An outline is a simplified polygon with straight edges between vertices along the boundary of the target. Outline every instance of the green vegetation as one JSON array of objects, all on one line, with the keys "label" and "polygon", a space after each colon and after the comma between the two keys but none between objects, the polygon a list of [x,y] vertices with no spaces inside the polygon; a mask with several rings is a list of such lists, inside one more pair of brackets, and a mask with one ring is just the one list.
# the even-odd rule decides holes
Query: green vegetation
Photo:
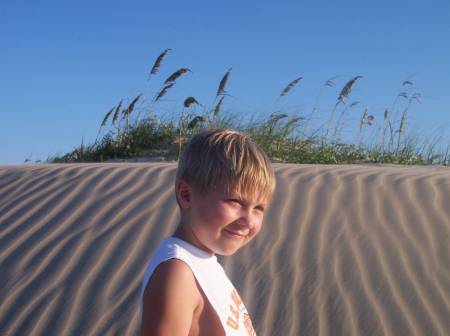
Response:
[{"label": "green vegetation", "polygon": [[[420,103],[420,94],[403,91],[398,94],[390,109],[384,110],[384,118],[378,132],[368,137],[368,129],[375,125],[374,116],[365,108],[354,136],[357,140],[352,142],[341,140],[346,115],[360,102],[347,103],[353,87],[363,76],[355,76],[346,83],[340,92],[325,124],[315,129],[311,126],[314,115],[318,112],[317,106],[324,88],[336,86],[332,79],[325,82],[318,95],[315,106],[308,115],[293,116],[278,111],[265,118],[258,118],[244,123],[239,115],[223,114],[221,110],[225,99],[228,95],[225,89],[232,69],[226,72],[219,84],[213,105],[210,109],[202,105],[193,97],[187,97],[181,105],[177,119],[165,118],[157,113],[158,102],[173,88],[178,80],[190,72],[189,68],[181,68],[168,77],[151,99],[144,100],[142,93],[131,100],[126,106],[123,99],[105,115],[101,123],[96,139],[93,144],[85,145],[82,141],[80,146],[60,157],[48,158],[48,163],[74,162],[96,162],[144,157],[162,161],[177,160],[185,143],[196,133],[207,127],[223,127],[242,131],[246,133],[263,148],[272,160],[277,162],[334,164],[343,163],[386,163],[422,165],[427,164],[450,165],[450,143],[446,148],[438,147],[442,141],[441,137],[421,141],[418,137],[406,133],[406,123],[408,115],[415,103]],[[159,55],[150,71],[149,79],[155,76],[170,49],[167,49]],[[288,95],[290,91],[302,81],[303,77],[298,77],[286,86],[281,92],[278,99]],[[99,135],[104,127],[110,128],[99,141]],[[409,81],[404,81],[401,88],[406,88],[413,83]],[[400,116],[396,119],[392,114],[400,110]],[[203,113],[197,113],[198,108],[203,108]]]}]

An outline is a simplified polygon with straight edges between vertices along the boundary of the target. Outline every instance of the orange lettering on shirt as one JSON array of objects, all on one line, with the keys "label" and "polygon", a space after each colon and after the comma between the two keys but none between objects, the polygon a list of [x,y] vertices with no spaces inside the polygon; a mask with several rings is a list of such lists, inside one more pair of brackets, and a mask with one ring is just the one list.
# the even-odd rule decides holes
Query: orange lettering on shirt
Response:
[{"label": "orange lettering on shirt", "polygon": [[241,307],[239,306],[243,303],[242,300],[236,290],[233,290],[231,294],[231,297],[233,301],[237,307]]},{"label": "orange lettering on shirt", "polygon": [[246,330],[248,334],[248,335],[252,336],[254,335],[254,331],[250,317],[248,314],[244,313],[244,323]]},{"label": "orange lettering on shirt", "polygon": [[231,305],[230,306],[230,310],[233,315],[234,315],[236,320],[239,320],[239,310],[235,308]]},{"label": "orange lettering on shirt", "polygon": [[236,330],[240,329],[239,328],[239,326],[238,322],[234,320],[230,317],[228,317],[227,324],[228,325],[232,328]]}]

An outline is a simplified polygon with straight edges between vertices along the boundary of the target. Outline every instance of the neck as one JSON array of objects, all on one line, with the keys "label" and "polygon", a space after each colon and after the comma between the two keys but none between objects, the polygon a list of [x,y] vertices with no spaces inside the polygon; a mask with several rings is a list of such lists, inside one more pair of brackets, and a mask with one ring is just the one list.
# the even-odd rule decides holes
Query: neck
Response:
[{"label": "neck", "polygon": [[200,242],[200,241],[195,235],[188,225],[182,224],[184,223],[180,221],[179,225],[175,231],[172,235],[172,236],[183,240],[187,242],[212,255],[214,255],[214,252],[210,250]]}]

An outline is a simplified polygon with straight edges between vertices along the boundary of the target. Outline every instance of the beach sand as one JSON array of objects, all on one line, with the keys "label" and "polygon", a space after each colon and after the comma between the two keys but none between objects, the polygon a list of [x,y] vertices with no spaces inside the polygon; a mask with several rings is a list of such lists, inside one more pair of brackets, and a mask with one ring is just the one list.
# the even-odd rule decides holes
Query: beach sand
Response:
[{"label": "beach sand", "polygon": [[[244,300],[259,335],[450,335],[450,169],[441,167],[400,167],[394,166],[274,164],[278,185],[260,234],[248,245],[233,256],[219,259]],[[0,335],[137,335],[140,322],[140,288],[145,266],[162,238],[172,234],[179,217],[173,191],[173,184],[176,165],[172,163],[97,163],[0,166]]]}]

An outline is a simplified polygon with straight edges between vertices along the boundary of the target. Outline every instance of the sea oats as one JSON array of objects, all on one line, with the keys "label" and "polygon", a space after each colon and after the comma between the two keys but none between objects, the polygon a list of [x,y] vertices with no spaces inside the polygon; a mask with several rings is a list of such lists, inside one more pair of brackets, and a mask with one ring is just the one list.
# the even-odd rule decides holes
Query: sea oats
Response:
[{"label": "sea oats", "polygon": [[218,103],[217,104],[214,110],[214,116],[217,116],[220,112],[222,103],[225,97],[226,96],[222,96]]},{"label": "sea oats", "polygon": [[168,52],[172,50],[169,48],[167,49],[166,49],[159,55],[154,64],[149,74],[149,79],[152,74],[156,74],[158,71],[160,67],[161,63],[165,57]]},{"label": "sea oats", "polygon": [[108,111],[110,112],[107,112],[101,124],[101,126],[104,126],[106,123],[109,117],[114,110],[116,108],[114,107],[110,110]]},{"label": "sea oats", "polygon": [[356,81],[357,80],[364,77],[361,76],[359,75],[357,76],[356,76],[346,83],[342,90],[341,91],[338,97],[338,101],[345,103],[344,99],[348,98],[348,97],[351,92],[353,86]]},{"label": "sea oats", "polygon": [[125,109],[125,113],[128,117],[134,109],[135,105],[142,95],[143,94],[139,94],[130,104],[126,110]]},{"label": "sea oats", "polygon": [[421,103],[420,97],[421,97],[420,93],[415,93],[411,96],[411,100],[414,99],[419,103]]},{"label": "sea oats", "polygon": [[196,104],[201,106],[201,104],[193,97],[190,97],[186,98],[183,104],[184,107],[189,108],[191,105]]},{"label": "sea oats", "polygon": [[288,115],[283,113],[284,114],[275,114],[271,115],[270,119],[269,120],[270,123],[275,123],[282,119],[286,118],[287,116],[288,118]]},{"label": "sea oats", "polygon": [[396,153],[398,153],[398,152],[400,145],[401,140],[404,130],[405,127],[407,114],[409,109],[409,104],[404,110],[401,117],[400,121],[400,125],[398,131],[398,136]]},{"label": "sea oats", "polygon": [[296,124],[300,121],[306,119],[302,117],[292,117],[283,127],[284,132],[285,130],[285,135],[287,135],[287,133],[296,127],[298,126],[294,124]]},{"label": "sea oats", "polygon": [[164,83],[164,85],[169,85],[167,84],[173,83],[180,77],[188,72],[192,72],[191,71],[189,68],[182,68],[176,71],[168,77]]},{"label": "sea oats", "polygon": [[335,83],[331,80],[327,80],[324,84],[325,86],[334,87],[335,85]]},{"label": "sea oats", "polygon": [[364,111],[364,113],[361,119],[360,120],[360,133],[361,133],[365,124],[366,117],[368,116],[368,108],[366,107]]},{"label": "sea oats", "polygon": [[121,100],[117,106],[115,110],[112,122],[112,124],[114,124],[118,117],[120,109],[122,106],[122,104],[123,100]]},{"label": "sea oats", "polygon": [[279,97],[286,96],[288,92],[299,82],[304,78],[302,77],[298,77],[287,85],[281,93]]},{"label": "sea oats", "polygon": [[170,82],[170,83],[162,87],[161,89],[156,95],[154,99],[154,102],[158,101],[161,98],[166,94],[168,90],[174,86],[175,82]]},{"label": "sea oats", "polygon": [[229,69],[225,74],[221,80],[218,88],[216,96],[217,96],[221,95],[226,94],[225,88],[232,68],[229,68]]},{"label": "sea oats", "polygon": [[205,121],[205,118],[201,116],[197,116],[193,118],[189,123],[187,127],[189,128],[187,129],[192,129],[196,127],[197,125],[198,124]]}]

